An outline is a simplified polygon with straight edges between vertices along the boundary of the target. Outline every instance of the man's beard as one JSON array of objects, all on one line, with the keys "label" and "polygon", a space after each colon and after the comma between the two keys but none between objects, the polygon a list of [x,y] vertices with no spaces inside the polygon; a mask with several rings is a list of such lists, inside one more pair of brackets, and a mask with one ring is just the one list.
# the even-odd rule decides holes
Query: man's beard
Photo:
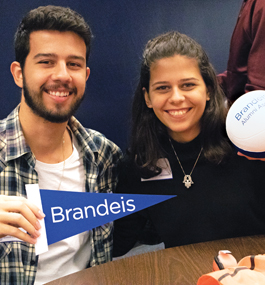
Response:
[{"label": "man's beard", "polygon": [[[50,122],[55,123],[60,123],[67,122],[70,118],[76,111],[79,107],[84,97],[84,95],[80,98],[79,98],[71,105],[69,110],[67,111],[61,111],[61,105],[57,103],[56,107],[57,111],[52,111],[47,109],[44,104],[42,98],[42,91],[38,92],[34,92],[29,90],[25,81],[25,79],[23,79],[23,92],[26,104],[31,108],[34,113],[40,117],[41,117]],[[70,96],[74,96],[76,95],[72,95]]]}]

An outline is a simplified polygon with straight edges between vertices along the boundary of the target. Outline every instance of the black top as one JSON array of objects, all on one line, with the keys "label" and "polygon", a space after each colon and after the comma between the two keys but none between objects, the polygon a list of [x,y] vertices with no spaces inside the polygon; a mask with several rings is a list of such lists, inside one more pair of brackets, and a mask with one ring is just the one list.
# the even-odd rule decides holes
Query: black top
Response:
[{"label": "black top", "polygon": [[[147,220],[149,219],[166,247],[170,247],[231,237],[259,234],[265,234],[265,188],[265,162],[259,161],[250,161],[243,157],[237,156],[235,151],[225,163],[217,165],[207,161],[201,156],[192,174],[193,184],[188,190],[183,183],[184,175],[172,149],[170,143],[166,140],[165,147],[173,175],[173,179],[141,182],[141,178],[139,172],[128,157],[123,161],[117,191],[118,193],[178,195],[176,197],[120,219],[114,222],[114,256],[119,256],[124,254],[132,248],[141,235]],[[191,142],[183,144],[172,141],[174,147],[186,174],[189,174],[200,151],[201,146],[199,136]]]}]

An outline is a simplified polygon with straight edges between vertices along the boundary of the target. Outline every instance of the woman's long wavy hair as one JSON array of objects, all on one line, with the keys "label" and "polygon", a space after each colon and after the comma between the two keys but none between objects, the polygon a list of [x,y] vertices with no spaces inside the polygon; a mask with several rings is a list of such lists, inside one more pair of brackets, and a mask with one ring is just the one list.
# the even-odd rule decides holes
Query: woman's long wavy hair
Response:
[{"label": "woman's long wavy hair", "polygon": [[231,149],[231,147],[226,135],[225,128],[225,120],[227,112],[223,93],[218,83],[215,71],[202,47],[197,42],[186,35],[176,32],[170,32],[161,35],[149,41],[144,49],[139,82],[133,99],[132,110],[132,126],[129,152],[135,161],[136,165],[141,169],[142,174],[146,173],[146,176],[158,174],[161,170],[156,166],[157,160],[165,155],[162,143],[162,139],[168,135],[167,129],[156,116],[152,109],[147,107],[144,96],[144,89],[149,93],[150,69],[151,65],[159,59],[171,57],[175,55],[179,55],[196,59],[202,76],[210,95],[210,100],[207,101],[205,110],[200,122],[201,124],[201,134],[203,147],[204,149],[203,154],[206,159],[217,164],[222,162]]}]

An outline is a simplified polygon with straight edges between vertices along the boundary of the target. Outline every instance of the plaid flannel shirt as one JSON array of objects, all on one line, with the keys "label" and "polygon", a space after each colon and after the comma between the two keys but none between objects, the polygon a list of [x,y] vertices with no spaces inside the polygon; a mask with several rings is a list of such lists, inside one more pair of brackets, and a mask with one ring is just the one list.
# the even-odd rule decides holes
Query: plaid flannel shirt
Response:
[{"label": "plaid flannel shirt", "polygon": [[[19,105],[8,117],[0,121],[0,194],[5,195],[26,196],[25,188],[25,184],[29,184],[38,183],[38,175],[34,168],[36,160],[25,140],[20,124],[18,115]],[[101,192],[108,193],[113,191],[117,183],[118,165],[122,155],[120,149],[113,143],[107,139],[100,133],[89,129],[85,129],[73,116],[69,122],[69,126],[81,147],[81,154],[83,158],[86,175],[86,191],[97,193]],[[10,242],[8,243],[0,242],[0,284],[34,284],[37,267],[38,259],[35,255],[35,246],[25,242]],[[93,266],[110,261],[112,257],[112,242],[113,226],[111,222],[91,230],[91,244],[92,248],[90,262],[88,259],[88,265]]]}]

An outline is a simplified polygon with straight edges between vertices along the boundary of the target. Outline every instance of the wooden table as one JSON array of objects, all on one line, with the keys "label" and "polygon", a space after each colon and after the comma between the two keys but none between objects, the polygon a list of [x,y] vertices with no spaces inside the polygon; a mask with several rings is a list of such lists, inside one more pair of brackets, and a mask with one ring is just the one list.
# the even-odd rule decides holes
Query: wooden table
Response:
[{"label": "wooden table", "polygon": [[100,285],[111,285],[116,284],[123,285],[142,285],[155,285],[168,284],[191,285],[195,284],[201,275],[212,271],[212,265],[213,259],[219,250],[226,249],[230,250],[238,262],[244,256],[256,254],[265,253],[265,235],[260,236],[246,237],[227,239],[195,244],[182,246],[151,252],[114,261],[77,272],[48,283],[50,285],[83,285],[87,284]]}]

